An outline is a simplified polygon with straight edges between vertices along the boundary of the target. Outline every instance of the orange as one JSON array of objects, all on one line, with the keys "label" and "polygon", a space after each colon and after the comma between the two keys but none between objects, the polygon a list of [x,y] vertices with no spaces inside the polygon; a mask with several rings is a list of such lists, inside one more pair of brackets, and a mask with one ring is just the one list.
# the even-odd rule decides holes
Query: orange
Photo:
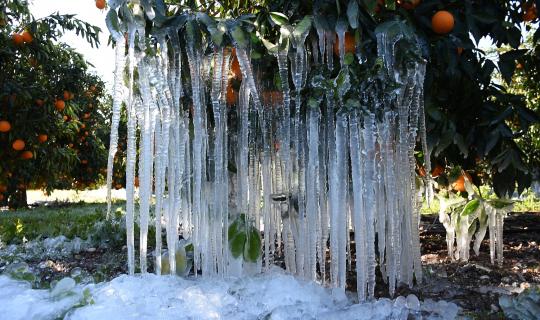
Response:
[{"label": "orange", "polygon": [[434,169],[433,169],[431,173],[432,177],[437,177],[441,175],[443,172],[444,174],[444,167],[443,167],[440,165],[436,165]]},{"label": "orange", "polygon": [[[352,53],[354,54],[356,48],[355,45],[355,37],[353,33],[351,32],[345,32],[345,36],[344,43],[345,53]],[[339,41],[334,41],[333,51],[336,56],[339,56]]]},{"label": "orange", "polygon": [[[466,176],[462,175],[452,184],[452,188],[456,191],[461,192],[466,192],[465,183],[465,177]],[[469,173],[465,173],[470,183],[471,182],[472,184],[472,178]]]},{"label": "orange", "polygon": [[82,162],[80,163],[84,164],[88,164],[88,160],[84,159],[80,161]]},{"label": "orange", "polygon": [[9,132],[11,129],[11,125],[9,121],[3,120],[1,121],[0,122],[0,132]]},{"label": "orange", "polygon": [[397,0],[398,5],[399,5],[405,9],[407,10],[411,10],[416,8],[421,2],[421,0]]},{"label": "orange", "polygon": [[33,153],[30,151],[25,151],[21,153],[20,157],[25,160],[28,160],[33,158]]},{"label": "orange", "polygon": [[2,184],[0,184],[0,193],[5,193],[7,190],[7,186]]},{"label": "orange", "polygon": [[33,41],[33,37],[31,33],[27,31],[24,31],[21,36],[22,36],[24,43],[31,43]]},{"label": "orange", "polygon": [[440,34],[446,34],[452,31],[454,27],[454,19],[453,15],[449,12],[444,10],[442,10],[435,13],[432,18],[432,28],[435,33]]},{"label": "orange", "polygon": [[0,201],[3,201],[4,199],[4,195],[2,194],[0,194]]},{"label": "orange", "polygon": [[38,66],[38,62],[35,58],[31,57],[28,60],[29,64],[33,67],[36,68]]},{"label": "orange", "polygon": [[426,176],[426,172],[424,167],[422,166],[421,165],[418,169],[418,175],[422,177],[425,177]]},{"label": "orange", "polygon": [[375,13],[379,13],[382,9],[383,8],[385,7],[385,0],[377,0],[375,9]]},{"label": "orange", "polygon": [[60,111],[60,112],[64,110],[65,106],[65,102],[62,100],[58,100],[55,102],[55,106],[56,110]]},{"label": "orange", "polygon": [[261,97],[261,102],[265,105],[270,106],[274,106],[283,102],[283,96],[281,92],[276,90],[272,91],[263,91]]},{"label": "orange", "polygon": [[105,8],[106,7],[106,3],[105,0],[96,0],[95,3],[97,8],[101,10]]},{"label": "orange", "polygon": [[13,142],[12,147],[14,150],[19,151],[23,150],[25,146],[25,142],[23,140],[19,139],[18,139]]},{"label": "orange", "polygon": [[457,51],[458,55],[461,55],[463,53],[464,49],[463,47],[457,47]]},{"label": "orange", "polygon": [[69,143],[68,146],[69,148],[73,148],[74,144],[73,146],[73,143]]},{"label": "orange", "polygon": [[89,134],[88,130],[87,132],[86,130],[84,133],[85,136],[88,136]]},{"label": "orange", "polygon": [[70,100],[74,99],[75,96],[73,92],[70,92],[69,94],[69,98]]},{"label": "orange", "polygon": [[234,90],[233,86],[230,83],[227,87],[226,99],[227,105],[232,106],[230,105],[235,105],[238,97],[238,92]]},{"label": "orange", "polygon": [[36,105],[40,107],[43,106],[44,102],[42,99],[36,99],[35,101]]},{"label": "orange", "polygon": [[64,115],[63,118],[64,121],[68,121],[69,120],[68,116]]},{"label": "orange", "polygon": [[22,35],[16,33],[12,35],[12,40],[15,45],[18,46],[22,45],[24,43],[24,39]]},{"label": "orange", "polygon": [[86,126],[83,122],[81,125],[82,130],[83,129],[87,127]]},{"label": "orange", "polygon": [[70,99],[70,92],[66,90],[64,90],[63,95],[65,101],[71,100]]},{"label": "orange", "polygon": [[97,88],[96,87],[95,85],[91,85],[89,88],[91,92],[95,92]]},{"label": "orange", "polygon": [[523,17],[523,21],[528,22],[535,20],[537,17],[537,11],[535,3],[534,2],[532,3],[527,3],[523,6],[524,10]]},{"label": "orange", "polygon": [[39,135],[38,136],[38,141],[41,143],[43,143],[47,141],[48,140],[48,136],[45,134],[41,134]]},{"label": "orange", "polygon": [[233,48],[232,52],[232,56],[231,71],[233,73],[234,77],[238,79],[242,79],[242,75],[241,70],[238,59],[236,53],[236,48]]},{"label": "orange", "polygon": [[83,116],[84,119],[86,119],[90,118],[90,113],[85,113]]}]

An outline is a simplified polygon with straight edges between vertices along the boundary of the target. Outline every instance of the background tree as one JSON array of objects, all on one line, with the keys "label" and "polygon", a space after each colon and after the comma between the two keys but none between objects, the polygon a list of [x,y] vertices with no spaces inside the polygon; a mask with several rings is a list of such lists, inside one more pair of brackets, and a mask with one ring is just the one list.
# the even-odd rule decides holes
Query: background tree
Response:
[{"label": "background tree", "polygon": [[105,149],[102,142],[94,133],[99,125],[104,125],[102,114],[97,111],[104,93],[104,83],[97,77],[89,73],[87,64],[81,55],[65,44],[57,41],[65,30],[74,31],[94,46],[99,45],[98,34],[100,29],[77,19],[74,15],[63,15],[55,14],[36,20],[29,11],[27,1],[9,0],[3,2],[0,12],[0,63],[2,69],[0,79],[0,203],[7,202],[12,209],[26,205],[26,188],[35,187],[50,190],[56,187],[71,187],[72,183],[81,182],[84,171],[84,182],[95,181],[99,178],[98,174],[105,163]]}]

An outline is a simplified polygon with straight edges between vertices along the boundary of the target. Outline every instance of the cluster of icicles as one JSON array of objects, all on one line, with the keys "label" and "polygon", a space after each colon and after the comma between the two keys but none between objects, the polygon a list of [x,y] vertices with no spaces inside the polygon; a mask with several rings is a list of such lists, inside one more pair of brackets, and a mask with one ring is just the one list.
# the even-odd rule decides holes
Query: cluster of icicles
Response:
[{"label": "cluster of icicles", "polygon": [[[396,68],[393,54],[397,40],[378,36],[378,51],[388,75],[401,86],[363,111],[335,112],[340,106],[330,96],[320,102],[320,108],[301,106],[300,91],[306,84],[307,73],[312,63],[324,63],[333,68],[323,57],[331,55],[334,39],[323,31],[318,52],[304,47],[305,36],[288,50],[276,54],[281,79],[292,79],[293,89],[286,80],[281,83],[283,99],[262,103],[248,50],[236,45],[236,54],[242,73],[242,81],[235,109],[228,108],[225,100],[231,61],[231,48],[217,48],[208,56],[181,30],[173,30],[157,35],[157,55],[146,55],[144,49],[135,51],[135,38],[145,38],[144,29],[132,24],[128,29],[127,50],[121,44],[116,47],[116,67],[108,181],[110,187],[112,162],[117,149],[118,125],[122,104],[127,107],[127,152],[126,175],[127,208],[126,223],[129,273],[135,273],[134,220],[140,224],[140,271],[147,272],[147,239],[149,222],[156,221],[155,272],[161,274],[162,225],[166,225],[166,236],[171,272],[175,272],[175,247],[180,235],[192,241],[194,248],[194,270],[205,276],[223,276],[238,275],[247,270],[264,270],[281,258],[289,272],[303,278],[322,282],[345,290],[348,271],[356,271],[358,294],[361,301],[374,296],[377,264],[392,295],[398,283],[412,284],[422,280],[418,229],[419,195],[415,182],[413,154],[418,131],[424,132],[423,87],[425,65],[420,62]],[[264,237],[261,258],[255,264],[232,258],[229,250],[227,229],[231,221],[241,213],[254,223]],[[135,169],[137,165],[140,187],[137,211],[134,196]],[[186,94],[191,96],[192,111],[180,104]],[[179,74],[189,68],[190,83],[183,84]],[[182,65],[181,53],[187,55],[188,65]],[[236,127],[229,128],[231,114],[235,119]],[[185,47],[181,47],[179,37],[186,37]],[[291,102],[291,93],[296,93],[298,98]],[[231,162],[236,168],[235,172],[229,169]],[[156,218],[150,218],[151,206]],[[341,35],[339,48],[344,48]],[[129,83],[125,85],[125,69]]]}]

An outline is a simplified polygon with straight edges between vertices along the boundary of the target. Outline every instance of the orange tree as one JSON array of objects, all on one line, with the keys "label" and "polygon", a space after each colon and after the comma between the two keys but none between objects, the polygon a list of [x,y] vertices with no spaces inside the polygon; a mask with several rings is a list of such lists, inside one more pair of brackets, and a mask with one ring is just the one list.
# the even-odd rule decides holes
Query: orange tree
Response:
[{"label": "orange tree", "polygon": [[[532,124],[539,121],[538,113],[528,107],[523,95],[507,91],[501,83],[494,80],[493,74],[498,71],[506,82],[510,82],[515,72],[516,66],[529,52],[519,47],[523,42],[520,26],[530,28],[531,24],[538,23],[537,9],[540,5],[540,0],[305,0],[198,1],[148,0],[130,4],[117,1],[109,2],[109,24],[113,32],[125,32],[117,27],[132,17],[128,13],[133,6],[142,6],[140,18],[145,20],[148,32],[160,33],[165,27],[181,29],[193,13],[202,12],[190,26],[203,33],[205,37],[220,41],[217,45],[231,45],[217,26],[227,18],[246,40],[258,67],[277,73],[275,59],[265,59],[269,56],[266,44],[278,43],[280,36],[280,26],[284,24],[296,24],[309,15],[313,17],[315,27],[326,32],[336,32],[337,26],[344,27],[349,34],[346,38],[345,48],[357,57],[349,57],[358,77],[363,77],[370,66],[378,65],[375,30],[384,23],[394,20],[405,21],[423,44],[418,48],[428,63],[425,84],[425,104],[429,148],[433,151],[430,158],[435,165],[440,184],[449,186],[461,179],[461,169],[448,172],[447,168],[461,168],[470,173],[475,184],[491,183],[499,196],[512,194],[516,189],[521,192],[530,184],[531,177],[527,154],[517,142],[523,134],[529,131]],[[483,38],[492,39],[495,47],[509,47],[509,50],[492,59],[476,45]],[[307,44],[317,40],[317,30],[310,28]],[[352,89],[342,94],[354,96],[358,83],[352,83]],[[314,93],[305,88],[303,97],[307,100]],[[236,87],[232,84],[229,97],[234,100]],[[333,73],[324,77],[335,77],[339,69],[335,67]],[[312,67],[310,78],[318,71]],[[418,152],[420,160],[426,155]],[[334,57],[335,66],[339,58]]]},{"label": "orange tree", "polygon": [[0,63],[2,67],[0,74],[0,203],[7,203],[12,209],[26,205],[26,189],[30,187],[50,190],[56,187],[84,186],[99,179],[99,170],[105,163],[105,147],[95,133],[98,125],[104,125],[103,115],[96,111],[104,94],[102,80],[88,72],[88,66],[83,57],[68,46],[57,41],[65,30],[70,30],[85,38],[93,47],[99,45],[98,28],[77,19],[72,15],[55,14],[36,20],[29,11],[26,1],[16,0],[6,0],[0,8]]}]

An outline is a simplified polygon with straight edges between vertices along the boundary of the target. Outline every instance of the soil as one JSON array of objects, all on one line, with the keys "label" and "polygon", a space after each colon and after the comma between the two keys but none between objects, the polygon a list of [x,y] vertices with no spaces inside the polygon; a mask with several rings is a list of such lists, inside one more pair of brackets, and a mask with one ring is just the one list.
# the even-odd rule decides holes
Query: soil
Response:
[{"label": "soil", "polygon": [[[473,252],[468,262],[449,261],[447,253],[444,227],[439,223],[437,216],[422,216],[420,233],[424,279],[422,283],[410,288],[404,285],[397,289],[396,295],[416,294],[419,299],[444,300],[454,302],[462,308],[463,314],[483,319],[502,319],[502,315],[498,302],[498,297],[503,294],[517,294],[532,285],[540,285],[540,213],[515,213],[508,216],[504,225],[504,262],[502,266],[492,265],[490,261],[488,233],[481,247],[479,256],[475,256]],[[126,246],[121,248],[100,249],[92,248],[58,261],[26,261],[34,270],[38,271],[43,284],[69,276],[73,268],[81,268],[85,273],[93,276],[96,281],[106,281],[126,272]],[[379,273],[376,297],[390,297]],[[356,291],[356,280],[354,272],[348,272],[347,290]],[[153,258],[148,254],[149,272],[153,272]],[[276,259],[275,264],[283,265],[283,259]]]},{"label": "soil", "polygon": [[479,256],[474,255],[473,251],[468,262],[460,262],[450,261],[447,252],[444,227],[438,222],[438,218],[433,216],[422,217],[421,230],[422,261],[424,270],[424,282],[412,288],[404,287],[399,288],[398,294],[414,293],[421,299],[442,299],[456,303],[462,308],[464,314],[469,314],[484,319],[501,319],[502,315],[498,302],[499,296],[505,294],[516,294],[531,286],[540,284],[540,213],[515,213],[509,215],[504,221],[504,261],[502,266],[491,264],[489,252],[489,233],[482,244]]}]

